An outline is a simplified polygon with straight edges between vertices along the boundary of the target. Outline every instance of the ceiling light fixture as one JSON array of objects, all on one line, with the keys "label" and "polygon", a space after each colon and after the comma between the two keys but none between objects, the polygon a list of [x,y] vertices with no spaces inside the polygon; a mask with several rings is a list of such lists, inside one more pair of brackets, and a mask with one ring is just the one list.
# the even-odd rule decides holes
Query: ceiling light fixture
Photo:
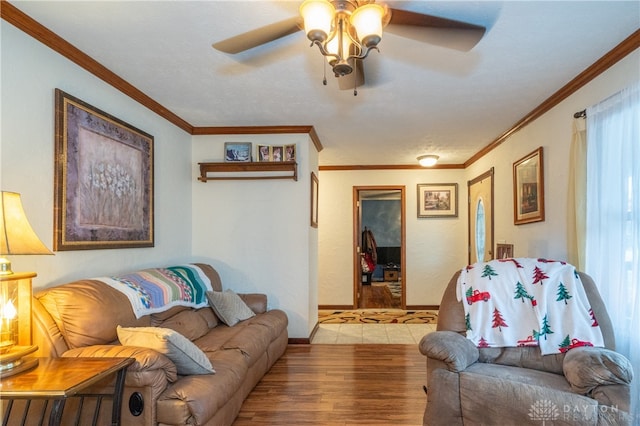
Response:
[{"label": "ceiling light fixture", "polygon": [[435,155],[424,155],[417,157],[417,161],[418,160],[420,165],[424,167],[430,167],[434,166],[437,162],[439,158],[439,156]]},{"label": "ceiling light fixture", "polygon": [[355,60],[364,60],[373,49],[378,50],[378,45],[382,38],[383,20],[387,14],[385,7],[362,0],[305,0],[300,7],[300,13],[304,20],[304,30],[311,43],[317,45],[322,55],[326,57],[336,77],[341,77],[352,73],[355,67]]}]

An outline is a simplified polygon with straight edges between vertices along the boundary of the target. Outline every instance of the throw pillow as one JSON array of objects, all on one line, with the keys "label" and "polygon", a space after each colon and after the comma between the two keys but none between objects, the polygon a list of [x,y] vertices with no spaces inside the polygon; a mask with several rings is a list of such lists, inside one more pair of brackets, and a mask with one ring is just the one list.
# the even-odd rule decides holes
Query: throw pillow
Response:
[{"label": "throw pillow", "polygon": [[255,314],[237,294],[228,288],[225,292],[209,291],[207,293],[207,297],[212,308],[221,321],[222,321],[229,326],[233,326],[239,322],[255,316]]},{"label": "throw pillow", "polygon": [[181,334],[171,329],[158,327],[125,327],[117,326],[117,332],[118,338],[121,344],[129,346],[138,346],[152,349],[165,355],[176,365],[178,374],[183,375],[212,374],[216,372],[203,351]]}]

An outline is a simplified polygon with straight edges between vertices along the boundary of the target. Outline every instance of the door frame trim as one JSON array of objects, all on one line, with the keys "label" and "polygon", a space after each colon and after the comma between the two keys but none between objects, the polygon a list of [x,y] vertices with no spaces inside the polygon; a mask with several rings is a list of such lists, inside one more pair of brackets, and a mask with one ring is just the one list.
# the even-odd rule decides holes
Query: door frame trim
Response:
[{"label": "door frame trim", "polygon": [[406,276],[406,186],[402,185],[379,185],[377,186],[353,186],[352,190],[353,234],[353,245],[352,249],[353,257],[353,309],[358,309],[359,299],[359,295],[362,284],[362,280],[360,262],[359,244],[361,232],[361,223],[360,210],[358,204],[360,191],[383,190],[381,191],[395,190],[400,191],[401,211],[401,262],[400,266],[402,275],[402,288],[401,305],[402,309],[406,309],[406,287],[407,283]]},{"label": "door frame trim", "polygon": [[492,181],[491,186],[491,245],[490,249],[492,254],[492,258],[495,258],[494,243],[494,225],[495,227],[494,219],[495,215],[494,206],[495,206],[494,201],[495,198],[494,193],[495,182],[494,181],[494,167],[491,167],[489,170],[467,182],[467,194],[468,216],[468,222],[467,226],[468,230],[468,263],[472,265],[471,258],[471,248],[472,244],[471,225],[471,198],[470,189],[472,185],[485,179],[491,177]]}]

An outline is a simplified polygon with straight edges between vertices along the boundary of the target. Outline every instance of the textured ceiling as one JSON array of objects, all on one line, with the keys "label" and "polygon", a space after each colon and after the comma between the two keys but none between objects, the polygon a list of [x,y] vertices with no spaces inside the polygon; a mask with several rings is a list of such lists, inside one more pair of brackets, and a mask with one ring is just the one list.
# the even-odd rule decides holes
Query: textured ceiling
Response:
[{"label": "textured ceiling", "polygon": [[506,131],[533,109],[640,27],[640,1],[550,1],[534,2],[388,1],[389,6],[487,26],[485,37],[470,51],[464,52],[385,33],[379,49],[365,60],[366,83],[354,98],[351,90],[340,90],[327,67],[329,85],[323,86],[323,59],[301,31],[234,56],[214,50],[211,43],[296,15],[299,2],[285,1],[11,1],[12,4],[93,58],[193,126],[313,125],[325,149],[320,154],[320,165],[389,164],[415,164],[417,155],[433,152],[441,157],[441,164],[462,164]]}]

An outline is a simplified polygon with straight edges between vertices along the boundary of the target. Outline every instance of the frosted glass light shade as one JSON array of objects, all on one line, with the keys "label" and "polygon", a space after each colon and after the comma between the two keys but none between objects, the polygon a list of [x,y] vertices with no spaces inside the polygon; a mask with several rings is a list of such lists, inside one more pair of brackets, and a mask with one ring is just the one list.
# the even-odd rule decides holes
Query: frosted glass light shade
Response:
[{"label": "frosted glass light shade", "polygon": [[326,0],[307,0],[302,3],[299,10],[304,22],[304,28],[308,38],[313,41],[318,41],[322,42],[326,40],[331,31],[333,22],[333,18],[335,14],[335,9],[333,5]]},{"label": "frosted glass light shade", "polygon": [[352,14],[350,20],[351,24],[355,27],[357,35],[361,43],[367,47],[374,47],[379,43],[382,37],[382,21],[384,14],[384,8],[376,4],[367,4],[357,8]]},{"label": "frosted glass light shade", "polygon": [[424,167],[429,167],[434,166],[437,162],[439,158],[439,156],[435,155],[425,155],[417,157],[418,160],[420,165]]}]

